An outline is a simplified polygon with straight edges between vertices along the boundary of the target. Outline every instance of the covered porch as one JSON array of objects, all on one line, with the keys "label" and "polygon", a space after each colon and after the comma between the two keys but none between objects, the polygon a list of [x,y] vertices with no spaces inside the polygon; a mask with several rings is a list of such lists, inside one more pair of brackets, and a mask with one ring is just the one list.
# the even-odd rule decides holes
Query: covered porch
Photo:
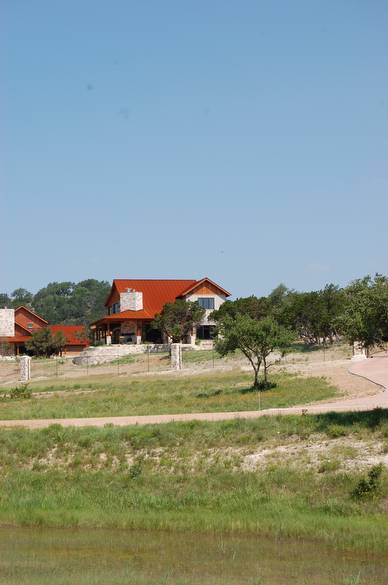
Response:
[{"label": "covered porch", "polygon": [[164,343],[162,332],[151,327],[152,319],[127,319],[123,318],[118,315],[111,315],[96,322],[92,327],[94,344],[104,344],[108,345],[113,344],[140,344],[145,342],[156,343]]}]

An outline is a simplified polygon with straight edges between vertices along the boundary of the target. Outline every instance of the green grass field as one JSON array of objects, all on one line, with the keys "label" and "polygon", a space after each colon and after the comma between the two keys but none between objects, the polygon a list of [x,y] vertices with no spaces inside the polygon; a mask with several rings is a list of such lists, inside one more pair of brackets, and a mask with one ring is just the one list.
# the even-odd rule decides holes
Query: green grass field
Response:
[{"label": "green grass field", "polygon": [[[381,485],[372,498],[354,499],[352,493],[358,481],[366,475],[366,467],[350,464],[354,456],[348,441],[353,441],[362,454],[367,445],[388,445],[388,410],[369,413],[260,418],[254,421],[240,420],[215,423],[193,423],[121,428],[63,428],[57,425],[38,431],[4,429],[0,433],[0,520],[1,524],[44,526],[89,526],[152,529],[247,532],[321,540],[341,548],[356,548],[373,551],[386,551],[388,532],[386,511],[387,471],[383,473]],[[247,466],[247,460],[273,449],[274,456],[258,467]],[[321,444],[323,451],[320,461],[314,462],[313,445]],[[300,451],[285,452],[289,446],[299,446]],[[325,465],[335,453],[336,465]]]},{"label": "green grass field", "polygon": [[[138,415],[174,413],[256,410],[260,408],[283,407],[327,399],[339,394],[338,390],[331,385],[323,378],[306,378],[284,373],[273,375],[271,379],[276,383],[276,387],[260,393],[251,390],[252,377],[251,373],[235,371],[222,373],[212,372],[205,375],[172,377],[168,376],[150,377],[146,378],[97,376],[91,381],[81,380],[64,382],[60,380],[30,384],[34,393],[43,392],[48,395],[22,400],[0,400],[0,419],[33,418],[51,418]],[[61,391],[61,395],[50,395],[55,391]]]}]

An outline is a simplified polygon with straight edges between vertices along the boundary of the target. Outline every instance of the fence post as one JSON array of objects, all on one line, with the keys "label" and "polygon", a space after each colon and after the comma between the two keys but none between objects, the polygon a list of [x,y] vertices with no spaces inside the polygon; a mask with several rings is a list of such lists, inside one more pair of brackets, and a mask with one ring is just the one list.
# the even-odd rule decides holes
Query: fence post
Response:
[{"label": "fence post", "polygon": [[22,356],[20,359],[20,370],[19,368],[20,376],[20,381],[23,382],[28,382],[31,378],[31,357],[27,356]]},{"label": "fence post", "polygon": [[171,346],[171,368],[177,370],[181,370],[182,368],[182,347],[180,343],[172,343]]}]

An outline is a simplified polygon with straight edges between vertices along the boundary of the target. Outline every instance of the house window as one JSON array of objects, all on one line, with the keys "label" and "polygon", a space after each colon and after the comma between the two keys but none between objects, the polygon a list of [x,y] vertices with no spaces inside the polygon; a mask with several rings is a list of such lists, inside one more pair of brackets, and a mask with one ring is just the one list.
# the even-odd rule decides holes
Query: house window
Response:
[{"label": "house window", "polygon": [[215,299],[212,297],[201,297],[197,299],[198,303],[203,309],[210,310],[214,310],[215,306]]},{"label": "house window", "polygon": [[205,325],[197,327],[197,339],[202,340],[212,340],[214,337],[215,326],[208,325]]},{"label": "house window", "polygon": [[120,304],[121,303],[117,302],[112,305],[111,313],[115,314],[120,312]]},{"label": "house window", "polygon": [[31,322],[27,323],[27,327],[28,329],[32,329],[33,328],[33,324],[34,323]]}]

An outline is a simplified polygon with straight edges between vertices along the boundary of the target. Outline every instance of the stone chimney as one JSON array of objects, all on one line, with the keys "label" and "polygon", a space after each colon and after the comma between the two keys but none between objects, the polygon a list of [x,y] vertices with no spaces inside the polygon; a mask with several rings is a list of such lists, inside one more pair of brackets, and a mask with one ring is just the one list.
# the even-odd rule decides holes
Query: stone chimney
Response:
[{"label": "stone chimney", "polygon": [[127,289],[127,291],[120,293],[120,312],[128,310],[135,311],[139,311],[143,309],[143,293],[139,291],[135,291],[134,289]]},{"label": "stone chimney", "polygon": [[0,337],[15,337],[15,313],[14,309],[2,308],[4,309],[0,309]]}]

